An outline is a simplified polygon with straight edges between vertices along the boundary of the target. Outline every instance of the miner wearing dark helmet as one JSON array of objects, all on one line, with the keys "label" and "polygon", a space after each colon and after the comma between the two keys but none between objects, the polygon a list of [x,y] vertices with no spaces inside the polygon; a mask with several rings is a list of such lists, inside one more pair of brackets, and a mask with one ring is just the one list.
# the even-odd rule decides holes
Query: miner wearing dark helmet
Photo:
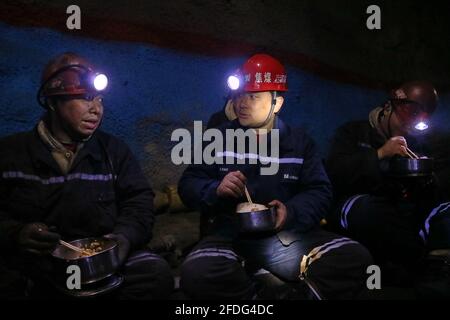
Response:
[{"label": "miner wearing dark helmet", "polygon": [[[99,129],[104,112],[102,93],[107,86],[107,77],[84,58],[74,53],[64,53],[51,60],[44,69],[37,97],[45,112],[33,130],[2,138],[0,142],[0,255],[1,267],[24,281],[25,286],[11,284],[13,278],[2,278],[0,297],[9,295],[4,290],[15,288],[13,296],[44,297],[53,297],[56,292],[63,293],[68,297],[91,296],[106,294],[119,298],[165,298],[171,293],[173,282],[168,264],[158,255],[143,249],[151,237],[154,216],[152,207],[154,194],[137,161],[125,143]],[[100,268],[109,268],[110,272],[96,278],[88,278],[82,274],[80,279],[88,279],[76,288],[68,288],[56,263],[62,256],[55,255],[62,239],[67,242],[85,238],[95,239],[98,244],[111,243],[116,249],[109,266],[96,266]]]},{"label": "miner wearing dark helmet", "polygon": [[[417,269],[423,270],[424,256],[442,254],[442,261],[448,259],[450,244],[450,198],[439,196],[439,184],[433,171],[419,171],[419,166],[429,162],[430,151],[425,141],[432,122],[431,116],[438,105],[438,95],[433,85],[425,81],[409,81],[393,89],[388,100],[381,106],[373,109],[366,120],[349,122],[338,128],[334,137],[326,164],[327,171],[334,187],[335,209],[328,217],[328,227],[354,238],[364,244],[374,256],[376,262],[385,268],[385,279],[393,278],[392,285],[407,285],[417,278]],[[396,164],[408,164],[402,172],[396,170]]]}]

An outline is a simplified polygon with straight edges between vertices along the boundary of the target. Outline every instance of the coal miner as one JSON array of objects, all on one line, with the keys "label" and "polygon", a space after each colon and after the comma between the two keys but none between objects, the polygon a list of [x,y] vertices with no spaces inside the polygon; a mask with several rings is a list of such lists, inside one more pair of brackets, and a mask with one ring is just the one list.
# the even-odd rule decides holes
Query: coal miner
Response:
[{"label": "coal miner", "polygon": [[[416,285],[419,294],[428,294],[449,297],[448,263],[450,256],[450,202],[448,186],[448,150],[447,153],[447,165],[442,165],[445,161],[445,157],[428,143],[433,133],[426,133],[432,122],[431,116],[438,105],[438,93],[430,82],[422,81],[408,81],[392,90],[390,96],[384,104],[373,109],[365,120],[347,122],[336,131],[327,161],[327,169],[334,188],[336,200],[335,209],[327,218],[334,231],[347,235],[361,242],[369,249],[384,272],[386,283],[397,286]],[[428,279],[427,273],[435,279]],[[436,287],[431,282],[439,283]],[[431,281],[426,284],[422,280]],[[434,170],[431,164],[434,160]]]},{"label": "coal miner", "polygon": [[[159,256],[143,249],[151,237],[151,231],[154,220],[153,207],[153,192],[143,174],[137,161],[126,144],[113,136],[99,129],[104,113],[102,92],[107,85],[107,77],[84,58],[74,53],[64,53],[51,60],[43,70],[38,99],[45,112],[43,116],[32,130],[0,139],[0,267],[2,271],[0,278],[0,295],[7,298],[22,297],[52,297],[61,292],[68,296],[110,294],[118,298],[143,298],[148,299],[168,297],[174,287],[168,264]],[[56,281],[67,270],[56,270],[54,252],[62,240],[66,242],[85,238],[94,238],[107,243],[113,242],[117,249],[114,264],[117,268],[111,271],[113,275],[75,290],[69,290],[64,282]],[[98,250],[93,252],[99,256],[103,252]]]},{"label": "coal miner", "polygon": [[[236,120],[223,122],[218,128],[225,138],[226,129],[254,133],[257,141],[278,139],[275,145],[269,144],[279,152],[272,151],[269,156],[262,151],[252,152],[251,139],[247,139],[243,148],[214,153],[218,161],[211,164],[192,164],[184,172],[179,182],[179,195],[186,205],[201,210],[202,238],[183,263],[181,271],[181,287],[188,296],[195,299],[314,298],[319,299],[353,298],[364,291],[367,267],[371,262],[371,257],[367,250],[356,241],[321,230],[320,222],[329,209],[332,196],[331,186],[315,148],[313,140],[301,129],[293,127],[282,121],[278,115],[285,101],[284,94],[287,90],[287,75],[284,67],[278,60],[267,54],[256,54],[248,59],[240,69],[239,73],[230,78],[228,83],[238,90],[233,99]],[[270,216],[271,209],[275,214],[272,228],[259,228],[258,218],[245,224],[241,218],[259,215]],[[265,174],[263,169],[274,163],[278,164],[276,172]],[[273,289],[270,284],[282,282],[278,289]]]}]

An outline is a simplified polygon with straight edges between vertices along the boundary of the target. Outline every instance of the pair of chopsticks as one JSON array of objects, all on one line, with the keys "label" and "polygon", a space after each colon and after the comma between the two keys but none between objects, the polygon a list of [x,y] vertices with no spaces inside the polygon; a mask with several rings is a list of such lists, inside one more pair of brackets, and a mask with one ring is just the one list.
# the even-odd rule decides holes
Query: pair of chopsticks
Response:
[{"label": "pair of chopsticks", "polygon": [[253,204],[253,203],[251,199],[250,195],[246,186],[245,187],[245,193],[248,201],[252,206]]},{"label": "pair of chopsticks", "polygon": [[87,252],[81,248],[80,248],[69,243],[62,240],[59,240],[59,243],[64,246],[71,249],[72,250],[76,251],[82,254],[86,254]]},{"label": "pair of chopsticks", "polygon": [[409,157],[413,159],[419,159],[419,157],[412,151],[407,147],[406,146],[406,150]]}]

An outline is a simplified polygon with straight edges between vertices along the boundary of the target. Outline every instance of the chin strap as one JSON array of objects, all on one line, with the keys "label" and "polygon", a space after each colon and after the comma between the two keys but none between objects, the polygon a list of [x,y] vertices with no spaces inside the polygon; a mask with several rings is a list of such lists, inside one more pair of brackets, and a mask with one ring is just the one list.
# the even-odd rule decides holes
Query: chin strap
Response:
[{"label": "chin strap", "polygon": [[269,113],[267,117],[263,123],[255,129],[258,129],[263,127],[269,123],[272,118],[276,104],[277,93],[278,92],[274,91],[272,92],[271,93],[272,97],[271,106]]},{"label": "chin strap", "polygon": [[393,112],[392,110],[389,115],[388,122],[388,137],[387,137],[388,139],[392,137],[391,123],[391,119]]},{"label": "chin strap", "polygon": [[[385,106],[384,108],[387,108],[389,113],[387,121],[388,132],[386,134],[384,127],[382,126],[380,126],[380,128],[386,139],[387,140],[392,137],[391,120],[392,115],[394,111],[393,105],[392,105],[391,101],[389,101],[387,102],[388,106],[387,107]],[[383,117],[385,117],[384,112],[385,112],[383,109]]]}]

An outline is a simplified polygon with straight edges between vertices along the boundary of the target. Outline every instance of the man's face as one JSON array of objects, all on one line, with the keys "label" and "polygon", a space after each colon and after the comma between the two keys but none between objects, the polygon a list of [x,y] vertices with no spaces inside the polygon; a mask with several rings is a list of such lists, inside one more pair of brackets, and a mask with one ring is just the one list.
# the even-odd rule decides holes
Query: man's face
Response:
[{"label": "man's face", "polygon": [[235,98],[235,111],[238,118],[240,124],[245,127],[259,127],[266,119],[270,111],[272,100],[272,96],[270,92],[267,91],[263,92],[249,92],[243,93]]},{"label": "man's face", "polygon": [[98,127],[100,125],[103,114],[102,96],[98,96],[91,100],[85,100],[87,99],[77,97],[72,99],[62,99],[57,102],[56,112],[62,128],[69,136],[75,139],[83,139],[92,135]]},{"label": "man's face", "polygon": [[407,135],[413,133],[415,130],[415,125],[421,121],[425,121],[429,116],[427,113],[423,112],[419,105],[413,102],[410,103],[406,102],[401,103],[397,103],[393,115],[391,124],[393,132],[398,132],[398,135]]}]

